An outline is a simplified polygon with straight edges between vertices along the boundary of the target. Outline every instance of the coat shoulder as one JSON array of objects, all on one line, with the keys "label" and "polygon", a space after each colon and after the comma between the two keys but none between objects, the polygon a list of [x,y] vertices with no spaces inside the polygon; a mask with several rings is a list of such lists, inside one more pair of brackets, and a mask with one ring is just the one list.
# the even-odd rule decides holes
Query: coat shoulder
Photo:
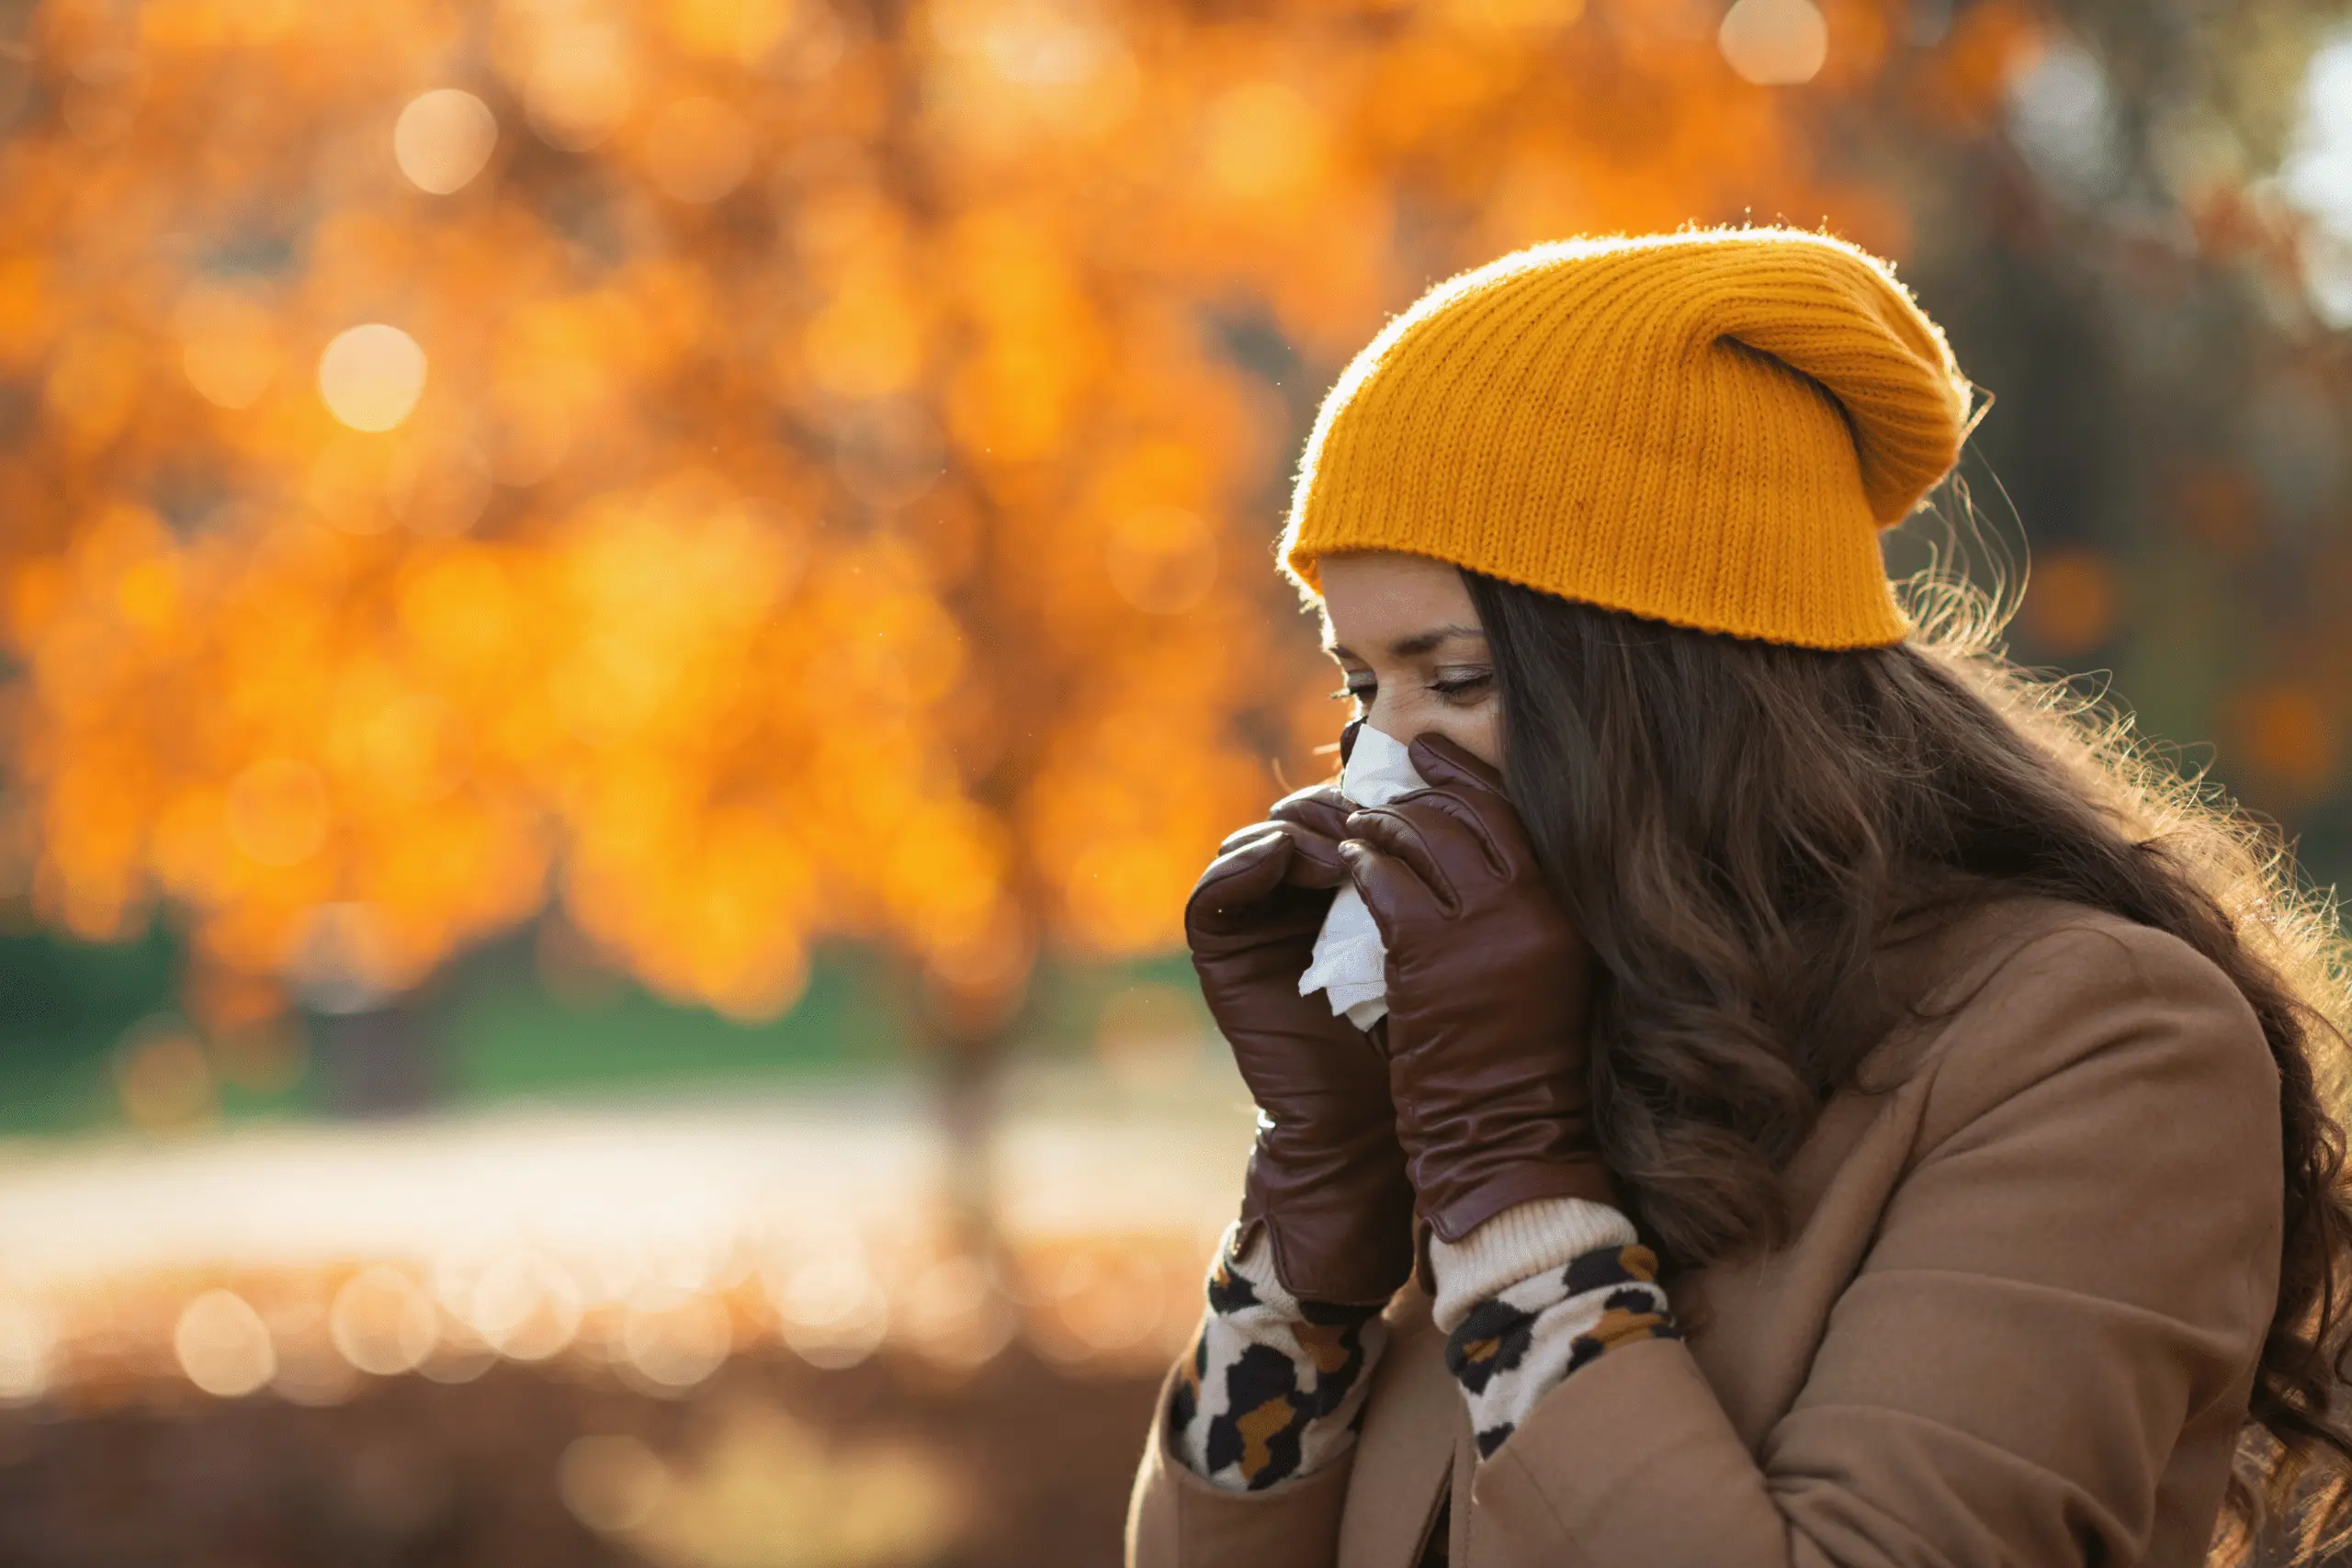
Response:
[{"label": "coat shoulder", "polygon": [[1918,1068],[1931,1078],[1929,1121],[1950,1126],[1999,1100],[2057,1078],[2094,1058],[2126,1051],[2185,1100],[2216,1095],[2276,1102],[2279,1074],[2263,1028],[2247,998],[2221,966],[2180,937],[2103,910],[2053,899],[2023,898],[1989,905],[1955,924],[1939,944],[1939,973],[1919,1004]]}]

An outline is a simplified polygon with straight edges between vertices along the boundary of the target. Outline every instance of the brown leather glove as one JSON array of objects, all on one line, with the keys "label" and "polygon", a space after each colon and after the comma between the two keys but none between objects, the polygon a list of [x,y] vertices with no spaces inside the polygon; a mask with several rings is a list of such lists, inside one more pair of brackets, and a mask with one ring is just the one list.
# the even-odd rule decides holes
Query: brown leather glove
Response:
[{"label": "brown leather glove", "polygon": [[1261,1112],[1241,1211],[1244,1240],[1253,1224],[1263,1224],[1283,1287],[1300,1299],[1354,1306],[1384,1304],[1410,1271],[1413,1198],[1389,1100],[1387,1066],[1363,1032],[1331,1012],[1327,996],[1300,997],[1297,985],[1335,888],[1348,874],[1335,842],[1350,808],[1332,784],[1295,793],[1277,804],[1267,820],[1232,835],[1197,884],[1185,910],[1186,933],[1204,998]]},{"label": "brown leather glove", "polygon": [[1502,1210],[1532,1199],[1566,1196],[1617,1201],[1590,1118],[1586,1026],[1594,961],[1548,889],[1496,772],[1444,739],[1431,736],[1414,740],[1408,754],[1430,788],[1350,816],[1341,850],[1386,943],[1388,1082],[1421,1218],[1450,1244]]}]

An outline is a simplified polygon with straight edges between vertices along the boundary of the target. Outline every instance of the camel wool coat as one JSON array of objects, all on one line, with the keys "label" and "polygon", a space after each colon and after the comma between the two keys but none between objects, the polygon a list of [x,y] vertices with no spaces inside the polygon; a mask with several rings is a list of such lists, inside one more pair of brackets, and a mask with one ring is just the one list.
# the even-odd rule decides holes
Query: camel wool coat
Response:
[{"label": "camel wool coat", "polygon": [[1164,1393],[1132,1498],[1126,1543],[1130,1568],[1637,1568],[2187,1567],[2204,1562],[2276,1294],[2283,1224],[2278,1076],[2252,1009],[2219,969],[2177,939],[2103,913],[2049,900],[2010,900],[1883,951],[1881,972],[1933,1016],[1897,1027],[1871,1055],[1861,1089],[1836,1096],[1786,1172],[1792,1235],[1781,1248],[1695,1270],[1670,1289],[1687,1339],[1628,1343],[1571,1373],[1483,1464],[1423,1294],[1410,1285],[1386,1309],[1392,1330],[1353,1449],[1323,1472],[1256,1494],[1219,1491],[1185,1470],[1167,1446]]}]

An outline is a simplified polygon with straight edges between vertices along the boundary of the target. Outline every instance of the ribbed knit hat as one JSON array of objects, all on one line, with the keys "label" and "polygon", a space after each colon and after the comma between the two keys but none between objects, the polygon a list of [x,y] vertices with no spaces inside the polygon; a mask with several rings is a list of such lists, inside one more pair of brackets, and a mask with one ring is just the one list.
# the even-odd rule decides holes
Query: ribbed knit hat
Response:
[{"label": "ribbed knit hat", "polygon": [[1942,334],[1879,259],[1840,240],[1787,229],[1730,229],[1537,245],[1433,288],[1358,355],[1325,400],[1299,473],[1283,542],[1283,563],[1306,591],[1318,593],[1317,557],[1355,548],[1414,552],[1573,599],[1733,636],[1825,649],[1890,645],[1906,634],[1880,556],[1879,529],[1905,518],[1955,462],[1969,422],[1970,390]]}]

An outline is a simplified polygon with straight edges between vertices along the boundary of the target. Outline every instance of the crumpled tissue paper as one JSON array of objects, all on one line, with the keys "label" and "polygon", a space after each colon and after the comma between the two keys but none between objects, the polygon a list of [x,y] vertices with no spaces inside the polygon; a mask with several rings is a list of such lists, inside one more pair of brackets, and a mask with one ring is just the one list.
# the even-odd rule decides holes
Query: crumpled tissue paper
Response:
[{"label": "crumpled tissue paper", "polygon": [[[1356,1028],[1367,1030],[1386,1013],[1384,946],[1373,916],[1351,883],[1339,888],[1314,945],[1311,962],[1299,979],[1301,997],[1326,990],[1333,1013],[1345,1015]],[[1404,794],[1428,786],[1409,762],[1406,744],[1366,725],[1359,730],[1340,779],[1340,794],[1358,807],[1385,806]]]}]

